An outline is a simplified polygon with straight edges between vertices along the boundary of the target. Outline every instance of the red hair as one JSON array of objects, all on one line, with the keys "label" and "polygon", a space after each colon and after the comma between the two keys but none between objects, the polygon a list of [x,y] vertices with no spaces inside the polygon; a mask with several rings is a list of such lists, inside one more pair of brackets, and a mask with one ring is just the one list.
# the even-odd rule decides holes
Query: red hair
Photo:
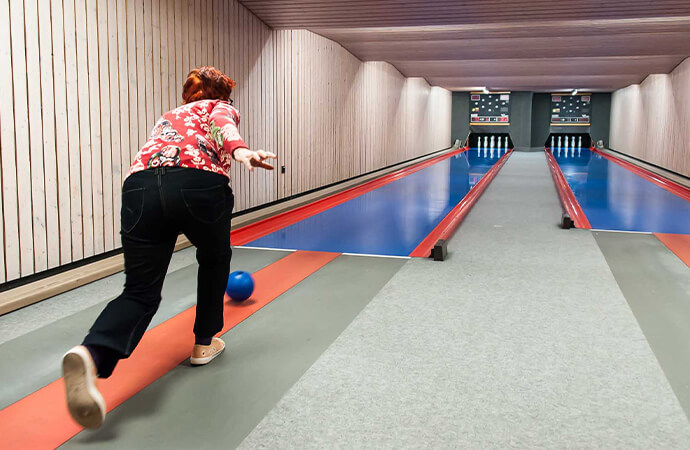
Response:
[{"label": "red hair", "polygon": [[202,100],[229,100],[230,95],[236,84],[233,80],[214,67],[199,67],[191,71],[188,75],[183,87],[182,99],[184,104]]}]

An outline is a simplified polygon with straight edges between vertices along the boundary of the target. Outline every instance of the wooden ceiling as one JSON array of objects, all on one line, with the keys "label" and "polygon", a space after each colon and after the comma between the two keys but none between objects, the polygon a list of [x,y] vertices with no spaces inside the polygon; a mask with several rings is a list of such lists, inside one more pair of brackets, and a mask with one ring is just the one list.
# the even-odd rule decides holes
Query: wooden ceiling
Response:
[{"label": "wooden ceiling", "polygon": [[281,0],[239,0],[270,26],[276,28],[305,28],[338,42],[364,61],[389,61],[407,77],[424,77],[431,84],[454,90],[474,90],[485,86],[492,90],[529,90],[545,92],[578,89],[590,91],[610,91],[640,82],[650,73],[667,73],[690,54],[690,0],[610,0],[566,2],[539,0],[428,1],[412,0]]}]

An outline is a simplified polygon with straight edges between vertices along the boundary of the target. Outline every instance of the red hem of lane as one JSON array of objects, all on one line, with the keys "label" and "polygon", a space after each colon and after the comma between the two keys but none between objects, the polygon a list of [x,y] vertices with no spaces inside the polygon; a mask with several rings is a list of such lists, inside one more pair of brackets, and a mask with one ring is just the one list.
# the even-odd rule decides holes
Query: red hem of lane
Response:
[{"label": "red hem of lane", "polygon": [[462,148],[399,170],[316,201],[276,215],[232,231],[231,236],[231,243],[238,246],[246,244],[278,230],[286,227],[357,197],[400,179],[467,150],[467,148]]},{"label": "red hem of lane", "polygon": [[[128,359],[121,361],[115,374],[109,379],[99,381],[99,388],[105,399],[109,412],[189,358],[194,341],[193,326],[196,308],[192,307],[146,332],[135,353]],[[60,378],[0,411],[0,448],[6,449],[21,448],[56,448],[84,429],[72,421],[65,404],[64,381]],[[238,304],[230,302],[227,296],[224,314],[225,325],[220,334],[225,333],[281,295],[338,257],[339,253],[297,251],[255,273],[256,290],[249,300]],[[56,358],[55,365],[60,363]]]},{"label": "red hem of lane", "polygon": [[561,203],[568,213],[576,228],[587,229],[593,229],[586,215],[571,189],[557,162],[550,151],[545,149],[546,156]]},{"label": "red hem of lane", "polygon": [[412,252],[409,256],[414,257],[428,257],[436,242],[440,239],[448,240],[452,235],[479,199],[485,190],[503,166],[512,153],[512,149],[500,158],[494,165],[466,195],[439,223],[420,243]]},{"label": "red hem of lane", "polygon": [[655,237],[658,239],[670,250],[690,268],[690,235],[676,234],[654,233]]},{"label": "red hem of lane", "polygon": [[680,197],[687,201],[690,201],[690,189],[652,172],[615,156],[605,153],[597,149],[592,149],[592,151],[605,158],[659,186],[671,193]]}]

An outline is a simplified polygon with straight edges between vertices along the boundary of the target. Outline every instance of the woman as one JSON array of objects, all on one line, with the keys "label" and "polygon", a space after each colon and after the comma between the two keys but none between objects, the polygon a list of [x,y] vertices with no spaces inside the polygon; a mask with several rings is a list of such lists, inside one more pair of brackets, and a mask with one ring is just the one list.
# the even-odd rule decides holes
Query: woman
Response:
[{"label": "woman", "polygon": [[265,160],[277,157],[270,152],[249,150],[238,132],[239,114],[228,99],[236,83],[213,67],[201,67],[190,72],[183,88],[183,105],[163,115],[156,124],[149,139],[137,155],[122,188],[121,231],[125,262],[126,281],[122,294],[107,305],[95,322],[81,345],[73,348],[63,358],[63,375],[65,380],[68,409],[75,421],[86,428],[99,428],[104,421],[106,409],[104,401],[96,386],[96,377],[109,378],[120,359],[128,358],[141,339],[160,303],[162,286],[178,235],[182,231],[197,248],[198,274],[196,317],[194,326],[195,342],[190,360],[193,365],[206,365],[225,349],[224,341],[214,335],[223,329],[223,304],[231,257],[230,228],[233,195],[229,185],[228,172],[233,158],[251,171],[256,167],[273,170]]}]

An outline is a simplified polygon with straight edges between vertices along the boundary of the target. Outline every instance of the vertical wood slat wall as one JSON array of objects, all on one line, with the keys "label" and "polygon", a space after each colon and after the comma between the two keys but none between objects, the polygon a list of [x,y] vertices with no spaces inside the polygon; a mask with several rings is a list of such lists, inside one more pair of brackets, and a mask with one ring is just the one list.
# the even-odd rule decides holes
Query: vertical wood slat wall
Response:
[{"label": "vertical wood slat wall", "polygon": [[451,93],[443,89],[429,86],[424,79],[406,79],[390,64],[379,62],[363,63],[338,44],[308,31],[298,30],[277,30],[273,35],[275,48],[276,106],[279,112],[275,125],[280,164],[286,164],[286,174],[278,180],[278,198],[288,196],[383,167],[448,146],[450,139],[450,113]]},{"label": "vertical wood slat wall", "polygon": [[235,208],[237,212],[449,146],[451,94],[443,89],[430,87],[423,79],[406,79],[387,63],[363,63],[337,44],[307,31],[273,31],[235,0],[6,0],[0,3],[0,200],[0,250],[0,283],[29,275],[118,248],[120,188],[131,161],[160,114],[178,105],[183,82],[190,69],[202,65],[215,65],[237,81],[234,100],[243,117],[239,128],[250,147],[276,151],[287,173],[257,171],[251,174],[235,164],[231,176],[236,198]]},{"label": "vertical wood slat wall", "polygon": [[611,148],[663,167],[686,176],[690,176],[690,110],[690,57],[678,66],[669,74],[657,74],[648,76],[640,85],[633,85],[614,92],[612,96],[610,144]]}]

